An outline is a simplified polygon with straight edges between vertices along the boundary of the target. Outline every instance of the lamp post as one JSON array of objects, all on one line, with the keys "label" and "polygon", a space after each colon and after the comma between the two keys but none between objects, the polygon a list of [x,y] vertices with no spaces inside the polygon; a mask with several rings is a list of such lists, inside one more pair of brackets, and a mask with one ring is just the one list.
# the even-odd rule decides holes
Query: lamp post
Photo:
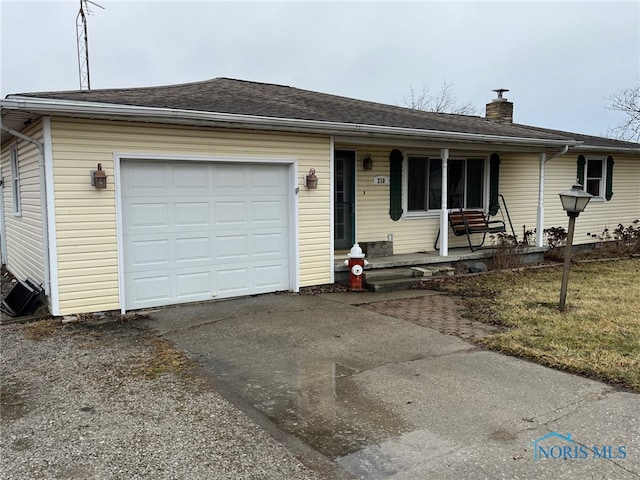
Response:
[{"label": "lamp post", "polygon": [[565,249],[564,263],[560,296],[559,309],[562,313],[565,309],[567,288],[569,272],[572,254],[573,240],[575,224],[575,220],[586,207],[592,197],[589,193],[584,192],[582,185],[575,183],[571,189],[559,194],[563,208],[567,213],[569,220],[567,238],[567,243]]}]

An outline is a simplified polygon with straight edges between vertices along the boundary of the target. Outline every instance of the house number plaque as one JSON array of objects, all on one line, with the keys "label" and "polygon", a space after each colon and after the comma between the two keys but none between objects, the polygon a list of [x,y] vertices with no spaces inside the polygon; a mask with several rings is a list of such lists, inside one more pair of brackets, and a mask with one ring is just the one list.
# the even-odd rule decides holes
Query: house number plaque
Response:
[{"label": "house number plaque", "polygon": [[390,183],[390,177],[388,176],[377,176],[373,178],[373,181],[374,185],[389,185]]}]

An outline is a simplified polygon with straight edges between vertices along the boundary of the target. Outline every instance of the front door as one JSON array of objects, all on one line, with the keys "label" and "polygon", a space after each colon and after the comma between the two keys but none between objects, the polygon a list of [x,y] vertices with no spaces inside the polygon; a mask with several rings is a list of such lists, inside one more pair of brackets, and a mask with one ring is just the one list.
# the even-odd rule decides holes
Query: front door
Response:
[{"label": "front door", "polygon": [[334,157],[334,246],[335,250],[349,250],[355,242],[355,231],[354,227],[355,219],[355,152],[336,150]]}]

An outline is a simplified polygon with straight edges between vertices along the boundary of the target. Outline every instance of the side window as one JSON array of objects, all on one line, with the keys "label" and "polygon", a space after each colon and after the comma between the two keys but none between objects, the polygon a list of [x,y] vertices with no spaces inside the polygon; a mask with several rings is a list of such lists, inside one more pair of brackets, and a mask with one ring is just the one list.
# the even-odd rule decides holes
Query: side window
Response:
[{"label": "side window", "polygon": [[594,196],[609,201],[613,195],[613,169],[614,161],[610,155],[606,160],[603,158],[586,158],[582,155],[579,155],[577,163],[577,174],[578,182],[583,185],[586,192]]},{"label": "side window", "polygon": [[586,170],[585,191],[593,196],[604,197],[604,161],[599,159],[587,159]]},{"label": "side window", "polygon": [[20,187],[19,174],[18,153],[17,148],[13,147],[10,151],[10,157],[12,180],[13,208],[13,212],[15,216],[21,216]]}]

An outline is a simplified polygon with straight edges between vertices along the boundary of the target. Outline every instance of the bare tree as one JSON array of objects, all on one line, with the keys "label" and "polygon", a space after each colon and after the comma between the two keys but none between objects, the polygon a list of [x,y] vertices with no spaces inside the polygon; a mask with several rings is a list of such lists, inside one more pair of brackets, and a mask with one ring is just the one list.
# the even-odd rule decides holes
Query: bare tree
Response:
[{"label": "bare tree", "polygon": [[620,124],[608,132],[609,135],[616,138],[640,143],[640,84],[623,90],[609,97],[610,104],[607,108],[611,110],[620,112],[624,114],[624,119]]},{"label": "bare tree", "polygon": [[464,103],[457,103],[456,99],[453,93],[453,83],[444,80],[439,90],[435,94],[431,94],[428,87],[423,86],[421,91],[417,92],[413,87],[410,87],[410,92],[408,96],[402,98],[402,105],[415,110],[448,113],[462,115],[476,115],[476,110],[470,102]]}]

